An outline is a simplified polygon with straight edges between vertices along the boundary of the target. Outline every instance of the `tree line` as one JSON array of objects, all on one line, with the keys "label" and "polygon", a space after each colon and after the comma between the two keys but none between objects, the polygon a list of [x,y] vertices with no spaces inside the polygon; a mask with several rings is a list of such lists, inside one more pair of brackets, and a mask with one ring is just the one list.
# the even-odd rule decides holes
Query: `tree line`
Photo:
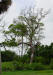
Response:
[{"label": "tree line", "polygon": [[[53,58],[53,44],[52,42],[49,46],[47,45],[39,45],[39,49],[36,45],[34,55],[33,63],[38,62],[38,63],[42,61],[42,63],[47,65],[51,63],[51,61]],[[16,61],[23,63],[30,63],[30,58],[31,52],[32,51],[28,50],[27,54],[26,54],[22,56],[18,55],[14,52],[10,50],[4,50],[6,51],[1,51],[2,62]],[[27,61],[26,59],[27,57]]]}]

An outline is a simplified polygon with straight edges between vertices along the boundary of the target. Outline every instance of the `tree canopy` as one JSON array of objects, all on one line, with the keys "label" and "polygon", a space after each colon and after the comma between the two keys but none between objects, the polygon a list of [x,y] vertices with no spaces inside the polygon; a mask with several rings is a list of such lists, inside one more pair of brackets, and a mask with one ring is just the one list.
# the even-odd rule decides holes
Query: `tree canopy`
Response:
[{"label": "tree canopy", "polygon": [[10,0],[1,0],[0,3],[0,14],[6,11],[7,11],[7,10],[11,4],[13,2]]}]

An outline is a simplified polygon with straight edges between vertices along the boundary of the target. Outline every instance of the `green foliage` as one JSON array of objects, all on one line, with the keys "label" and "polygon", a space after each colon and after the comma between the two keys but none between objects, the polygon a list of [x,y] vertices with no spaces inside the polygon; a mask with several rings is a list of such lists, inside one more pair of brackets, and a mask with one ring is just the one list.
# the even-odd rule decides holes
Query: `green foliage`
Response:
[{"label": "green foliage", "polygon": [[40,63],[34,63],[32,64],[33,70],[44,70],[45,68],[45,66]]},{"label": "green foliage", "polygon": [[41,63],[43,63],[44,58],[40,56],[36,56],[34,59],[34,62]]},{"label": "green foliage", "polygon": [[3,51],[1,52],[2,62],[12,61],[16,59],[14,58],[18,59],[18,54],[17,56],[14,52],[7,50],[8,51]]},{"label": "green foliage", "polygon": [[17,61],[14,61],[13,63],[15,71],[16,70],[23,70],[24,65],[23,67],[23,65],[24,64]]},{"label": "green foliage", "polygon": [[27,31],[26,28],[27,26],[23,23],[17,23],[16,25],[12,24],[8,27],[9,29],[9,31],[5,31],[6,34],[14,33],[14,35],[17,35],[22,36],[26,35]]},{"label": "green foliage", "polygon": [[[51,59],[53,59],[53,44],[52,44],[48,46],[41,45],[43,46],[40,46],[39,50],[37,52],[37,48],[35,48],[36,50],[35,51],[34,58],[33,62],[36,63],[34,62],[45,64],[47,65],[51,63]],[[25,56],[24,54],[22,57],[17,55],[13,52],[9,51],[3,51],[1,52],[2,56],[2,61],[12,61],[17,60],[18,62],[25,63],[29,63],[30,61],[30,56],[31,54],[30,49]],[[27,60],[26,61],[26,59],[27,59]]]},{"label": "green foliage", "polygon": [[28,64],[24,63],[24,64],[17,61],[12,61],[14,62],[6,62],[2,63],[2,70],[5,71],[10,71],[23,70],[46,70],[50,69],[50,66],[48,65],[44,65],[40,63],[36,63]]},{"label": "green foliage", "polygon": [[45,57],[43,58],[45,62],[43,63],[48,64],[50,64],[51,60],[52,57],[53,59],[53,44],[52,44],[48,46],[46,45],[45,47],[44,45],[40,47],[39,52],[39,56]]},{"label": "green foliage", "polygon": [[27,70],[44,70],[45,68],[45,66],[40,63],[34,63],[30,64],[24,64],[24,68]]},{"label": "green foliage", "polygon": [[53,69],[53,58],[51,59],[50,68]]},{"label": "green foliage", "polygon": [[2,65],[2,70],[5,71],[14,71],[14,67],[12,63],[13,62],[3,62]]},{"label": "green foliage", "polygon": [[12,40],[5,41],[1,43],[1,45],[8,46],[8,47],[17,46],[18,44],[19,43],[15,42],[15,38],[10,39]]},{"label": "green foliage", "polygon": [[28,55],[22,55],[24,56],[20,57],[22,63],[29,63],[30,61],[30,57],[29,59]]}]

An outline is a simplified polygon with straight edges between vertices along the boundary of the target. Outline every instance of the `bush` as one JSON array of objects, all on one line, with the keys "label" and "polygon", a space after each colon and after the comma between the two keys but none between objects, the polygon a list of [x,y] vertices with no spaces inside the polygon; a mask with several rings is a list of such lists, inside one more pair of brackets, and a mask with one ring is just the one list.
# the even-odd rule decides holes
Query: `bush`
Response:
[{"label": "bush", "polygon": [[24,64],[24,70],[32,70],[33,67],[31,65],[33,64]]},{"label": "bush", "polygon": [[23,70],[23,63],[17,62],[18,61],[13,61],[13,63],[15,70]]},{"label": "bush", "polygon": [[5,71],[10,71],[23,70],[47,70],[51,68],[47,65],[44,65],[40,63],[35,63],[29,64],[23,63],[25,64],[21,63],[17,62],[18,61],[15,61],[11,62],[6,62],[2,64],[2,70]]},{"label": "bush", "polygon": [[51,59],[40,56],[37,56],[39,57],[35,57],[34,62],[41,63],[44,65],[46,65],[50,64],[50,62],[49,64],[50,60]]},{"label": "bush", "polygon": [[13,62],[13,63],[15,70],[45,70],[46,69],[45,65],[43,65],[40,63],[35,63],[29,64],[23,63],[25,64],[21,63],[20,63],[16,61]]},{"label": "bush", "polygon": [[12,63],[13,62],[6,62],[2,63],[2,70],[5,71],[14,71],[14,67]]},{"label": "bush", "polygon": [[31,63],[32,70],[45,70],[45,66],[40,63],[33,63],[32,65]]},{"label": "bush", "polygon": [[24,64],[24,70],[49,70],[50,68],[50,66],[48,65],[44,65],[41,63],[33,63],[31,64]]}]

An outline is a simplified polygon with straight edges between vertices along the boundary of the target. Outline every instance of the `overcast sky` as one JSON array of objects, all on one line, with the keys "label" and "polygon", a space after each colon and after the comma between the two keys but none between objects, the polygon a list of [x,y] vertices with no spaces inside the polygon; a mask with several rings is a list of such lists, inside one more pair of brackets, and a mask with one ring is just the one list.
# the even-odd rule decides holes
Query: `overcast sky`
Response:
[{"label": "overcast sky", "polygon": [[22,9],[26,7],[33,6],[35,5],[36,6],[39,8],[43,8],[47,10],[50,9],[51,9],[50,15],[49,13],[48,16],[45,18],[44,22],[45,26],[44,35],[45,37],[42,41],[43,44],[48,44],[49,45],[52,41],[53,43],[53,0],[13,0],[13,2],[11,6],[6,14],[5,19],[6,24],[8,24],[12,23],[14,18],[16,18],[19,14],[21,10]]},{"label": "overcast sky", "polygon": [[37,0],[37,6],[41,8],[48,9],[46,10],[51,9],[50,14],[48,14],[48,15],[44,22],[45,24],[45,32],[44,30],[45,34],[45,39],[43,39],[43,43],[46,44],[51,44],[49,43],[53,42],[53,0]]}]

